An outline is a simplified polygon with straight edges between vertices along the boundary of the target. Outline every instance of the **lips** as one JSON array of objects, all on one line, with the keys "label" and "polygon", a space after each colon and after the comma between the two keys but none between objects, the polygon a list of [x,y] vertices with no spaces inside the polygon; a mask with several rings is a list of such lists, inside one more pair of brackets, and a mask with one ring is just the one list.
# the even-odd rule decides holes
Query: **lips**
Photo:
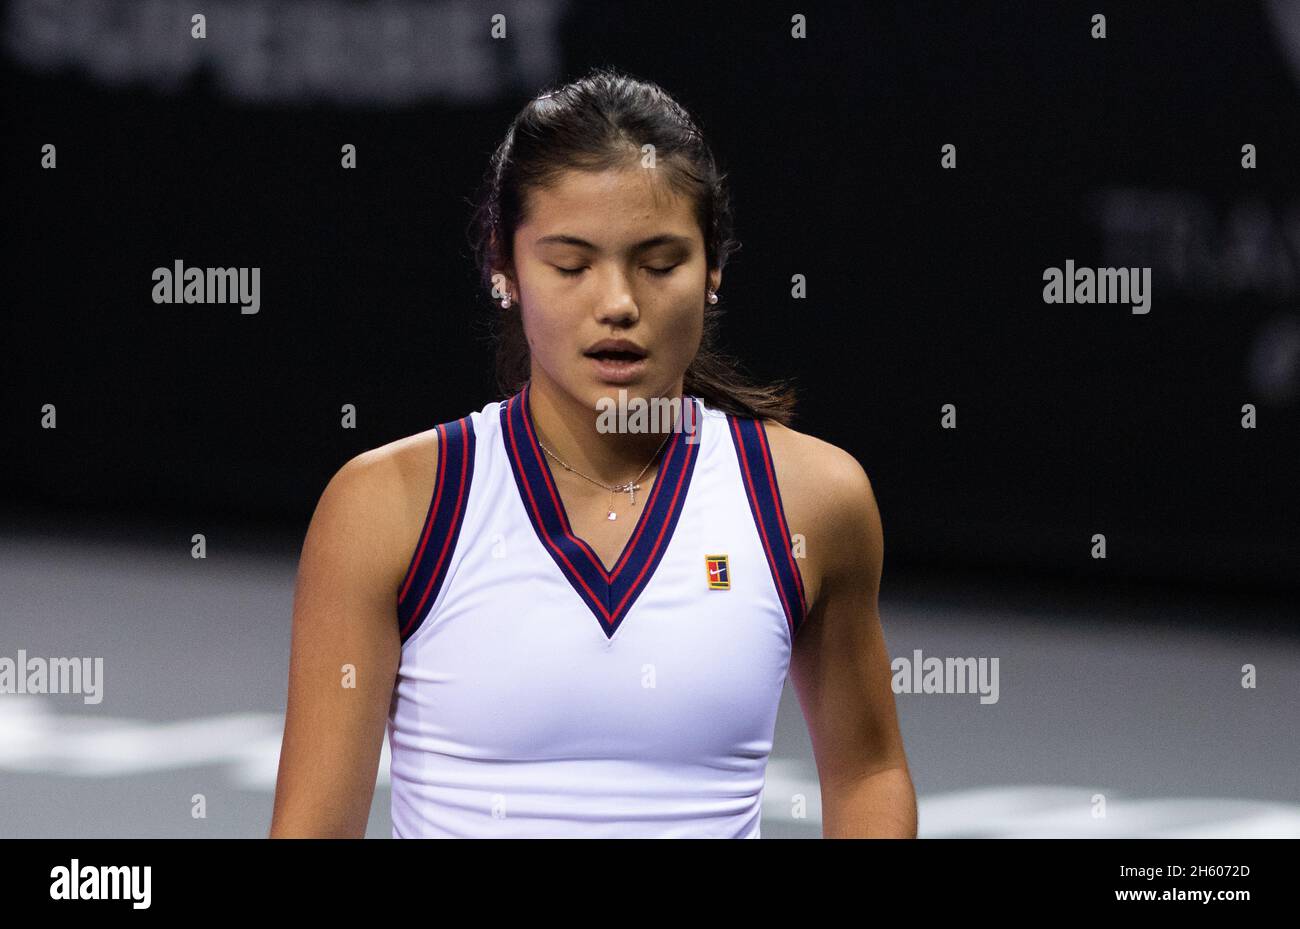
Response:
[{"label": "lips", "polygon": [[585,353],[593,367],[598,378],[607,384],[631,384],[643,375],[647,366],[646,353],[633,343],[620,340],[597,344]]},{"label": "lips", "polygon": [[636,343],[626,339],[606,339],[592,345],[585,353],[588,357],[598,358],[605,361],[622,362],[634,362],[645,358],[648,354],[645,349]]}]

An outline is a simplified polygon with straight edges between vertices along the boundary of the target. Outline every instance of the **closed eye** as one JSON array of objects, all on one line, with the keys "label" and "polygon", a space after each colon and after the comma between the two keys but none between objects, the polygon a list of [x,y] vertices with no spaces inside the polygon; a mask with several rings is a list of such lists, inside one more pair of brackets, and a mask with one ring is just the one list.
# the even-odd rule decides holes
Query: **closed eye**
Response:
[{"label": "closed eye", "polygon": [[[644,269],[654,276],[666,276],[672,273],[681,263],[662,268],[648,267]],[[553,266],[561,275],[571,277],[577,276],[587,269],[585,265],[577,268],[566,268],[559,266]]]}]

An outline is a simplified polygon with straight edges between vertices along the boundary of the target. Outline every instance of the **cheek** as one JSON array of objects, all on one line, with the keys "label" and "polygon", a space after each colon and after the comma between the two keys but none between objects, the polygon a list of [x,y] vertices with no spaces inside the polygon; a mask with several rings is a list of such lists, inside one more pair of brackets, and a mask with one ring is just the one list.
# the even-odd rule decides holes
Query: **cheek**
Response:
[{"label": "cheek", "polygon": [[543,290],[534,289],[529,295],[526,304],[528,308],[522,317],[526,338],[531,350],[545,354],[549,351],[558,351],[574,330],[573,324],[560,309],[560,302]]},{"label": "cheek", "polygon": [[689,363],[698,352],[701,341],[703,326],[703,314],[700,308],[688,303],[683,303],[675,307],[673,314],[662,321],[660,332],[664,359],[672,358],[674,363],[683,366]]},{"label": "cheek", "polygon": [[684,285],[673,297],[671,305],[671,329],[684,335],[695,335],[702,331],[703,323],[703,303],[700,290],[692,285]]}]

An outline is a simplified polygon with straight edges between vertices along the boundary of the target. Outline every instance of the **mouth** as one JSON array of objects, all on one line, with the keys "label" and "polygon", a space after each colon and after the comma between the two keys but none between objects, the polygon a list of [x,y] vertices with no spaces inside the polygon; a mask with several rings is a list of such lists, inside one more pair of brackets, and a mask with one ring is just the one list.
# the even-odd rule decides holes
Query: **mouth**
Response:
[{"label": "mouth", "polygon": [[590,360],[598,377],[606,383],[617,384],[631,383],[643,373],[647,365],[646,356],[635,351],[626,350],[602,349],[585,353],[586,357]]},{"label": "mouth", "polygon": [[645,356],[637,352],[626,350],[600,350],[586,353],[588,357],[603,361],[618,362],[630,362],[643,360]]}]

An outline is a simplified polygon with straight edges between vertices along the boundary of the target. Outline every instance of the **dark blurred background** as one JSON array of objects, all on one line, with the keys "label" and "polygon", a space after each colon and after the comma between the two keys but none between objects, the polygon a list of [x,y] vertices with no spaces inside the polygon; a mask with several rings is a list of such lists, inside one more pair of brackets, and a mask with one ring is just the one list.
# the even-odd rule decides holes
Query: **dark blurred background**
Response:
[{"label": "dark blurred background", "polygon": [[[179,636],[237,634],[217,592],[203,630],[186,589],[191,534],[206,532],[213,559],[235,550],[265,557],[267,604],[238,618],[268,635],[274,659],[252,689],[230,687],[231,674],[186,672],[187,688],[217,687],[243,711],[255,692],[281,700],[293,562],[317,497],[350,456],[480,408],[496,396],[486,321],[493,308],[479,288],[465,235],[470,199],[511,117],[533,94],[603,63],[660,83],[696,115],[732,181],[741,250],[724,271],[724,345],[761,378],[792,377],[803,392],[799,428],[853,452],[871,477],[885,523],[884,614],[893,652],[910,651],[905,613],[950,619],[963,607],[1013,610],[1033,590],[1030,633],[1078,629],[1072,610],[1107,609],[1123,625],[1139,602],[1167,609],[1151,623],[1284,635],[1294,683],[1300,551],[1300,2],[901,3],[475,2],[208,1],[206,40],[189,38],[193,5],[171,0],[13,0],[2,7],[6,251],[0,511],[7,553],[0,653],[12,655],[19,630],[74,655],[92,625],[107,641],[127,627],[87,614],[110,598],[102,588],[55,606],[101,551],[109,578],[148,562],[131,545],[172,547],[151,579],[121,580],[116,604],[135,617],[162,601],[189,605],[157,626]],[[1046,305],[1042,271],[1070,260],[1085,267],[1151,267],[1150,313],[1115,304]],[[260,267],[261,311],[246,316],[234,305],[152,303],[153,268]],[[1295,796],[1293,735],[1261,731],[1287,781],[1257,772],[1247,795]],[[939,770],[918,772],[918,788],[963,786]],[[1130,783],[1157,791],[1173,761]],[[135,716],[157,715],[157,690],[130,705]],[[41,769],[10,742],[10,771]],[[940,146],[956,145],[957,170],[940,170]],[[940,429],[942,405],[956,405],[958,429]],[[807,39],[791,38],[792,13],[807,15]],[[1186,788],[1232,794],[1227,768],[1221,781]],[[506,15],[508,38],[490,38],[492,14]],[[357,169],[340,168],[341,145],[356,145]],[[807,276],[807,300],[791,298],[791,275]],[[1090,38],[1095,12],[1107,13],[1107,38]],[[40,167],[44,144],[57,146],[57,170]],[[1258,167],[1242,169],[1242,145],[1256,146]],[[1091,558],[1094,533],[1106,535],[1107,558]],[[356,405],[356,429],[341,428],[343,405]],[[41,428],[44,405],[57,408],[57,429]],[[1257,408],[1257,428],[1242,428],[1243,404]]]},{"label": "dark blurred background", "polygon": [[[1300,585],[1300,38],[1296,3],[1137,3],[1111,13],[1106,40],[1090,39],[1088,4],[831,4],[807,7],[809,39],[790,39],[789,12],[777,5],[664,3],[217,3],[207,10],[209,38],[190,40],[184,3],[9,3],[4,28],[9,247],[5,430],[0,491],[6,504],[77,517],[259,520],[300,527],[328,478],[352,454],[459,416],[495,398],[485,316],[464,233],[471,195],[511,115],[541,87],[605,62],[661,83],[696,113],[733,180],[741,250],[725,274],[726,344],[759,376],[792,376],[804,389],[800,428],[854,452],[878,487],[893,561],[1256,585]],[[1153,298],[1146,316],[1117,305],[1045,305],[1041,272],[1068,259],[1081,266],[1152,267]],[[190,267],[261,267],[262,306],[254,316],[230,306],[153,304],[151,269],[181,259]],[[508,39],[488,38],[489,10],[507,14]],[[1108,536],[1106,561],[1088,558],[1094,531]],[[57,145],[58,170],[40,168],[40,145]],[[957,145],[958,169],[939,169],[942,144]],[[958,429],[938,428],[944,403],[957,406]],[[807,275],[808,299],[790,297],[792,274]],[[343,144],[357,145],[357,169],[339,167]],[[56,405],[58,429],[39,428],[45,403]],[[1241,428],[1244,403],[1258,407],[1258,428]],[[1258,148],[1258,168],[1240,167],[1244,143]],[[357,406],[357,428],[340,428],[344,403]]]}]

